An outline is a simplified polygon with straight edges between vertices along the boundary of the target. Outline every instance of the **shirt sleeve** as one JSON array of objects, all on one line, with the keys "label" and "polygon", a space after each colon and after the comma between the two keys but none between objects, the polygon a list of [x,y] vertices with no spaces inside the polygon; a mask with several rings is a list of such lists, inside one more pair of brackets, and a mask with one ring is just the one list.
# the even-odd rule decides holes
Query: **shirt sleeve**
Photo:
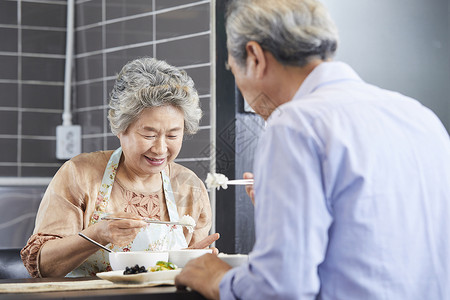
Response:
[{"label": "shirt sleeve", "polygon": [[287,126],[280,121],[269,126],[266,131],[260,138],[259,148],[255,162],[255,218],[256,240],[253,250],[249,255],[249,263],[229,271],[223,278],[220,285],[221,299],[315,299],[320,289],[318,266],[324,259],[328,241],[327,232],[332,220],[326,204],[321,175],[320,141],[314,136],[313,132],[305,132],[306,125]]},{"label": "shirt sleeve", "polygon": [[84,228],[84,219],[85,205],[84,201],[87,197],[80,187],[78,172],[75,164],[71,161],[67,161],[57,172],[48,187],[41,202],[36,218],[34,232],[21,252],[21,257],[31,276],[36,277],[40,277],[39,266],[39,255],[42,248],[45,243],[50,240],[62,238],[70,235],[75,234]]}]

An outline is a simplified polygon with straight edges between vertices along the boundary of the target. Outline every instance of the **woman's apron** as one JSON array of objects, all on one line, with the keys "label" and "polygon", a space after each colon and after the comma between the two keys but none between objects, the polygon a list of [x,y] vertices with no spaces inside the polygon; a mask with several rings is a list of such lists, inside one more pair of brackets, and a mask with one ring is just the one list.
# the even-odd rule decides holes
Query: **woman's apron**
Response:
[{"label": "woman's apron", "polygon": [[[110,249],[117,252],[128,251],[160,251],[180,249],[188,246],[181,226],[177,226],[162,224],[154,224],[152,223],[141,229],[133,241],[124,247],[120,247],[112,244],[105,245]],[[103,216],[107,215],[106,211],[109,201],[115,177],[122,153],[121,147],[114,151],[110,158],[104,173],[101,186],[97,197],[95,210],[90,220],[89,226],[99,222]],[[92,255],[82,264],[77,268],[68,274],[67,277],[95,276],[96,272],[111,271],[109,260],[109,253],[102,249],[100,249]],[[170,180],[163,170],[161,173],[162,178],[164,195],[171,223],[172,222],[177,222],[179,218]]]}]

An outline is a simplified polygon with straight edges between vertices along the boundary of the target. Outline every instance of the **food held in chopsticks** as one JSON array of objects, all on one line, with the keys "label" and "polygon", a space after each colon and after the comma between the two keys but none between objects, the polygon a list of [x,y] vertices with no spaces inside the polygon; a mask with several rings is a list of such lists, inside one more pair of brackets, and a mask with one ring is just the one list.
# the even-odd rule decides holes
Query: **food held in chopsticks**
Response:
[{"label": "food held in chopsticks", "polygon": [[217,190],[219,190],[221,186],[223,189],[227,189],[228,185],[227,187],[228,178],[224,175],[219,173],[208,173],[205,182],[207,186],[208,189],[212,189],[217,188]]},{"label": "food held in chopsticks", "polygon": [[184,224],[184,225],[188,230],[191,234],[194,230],[194,228],[196,224],[194,219],[189,215],[184,215],[179,221],[179,223]]},{"label": "food held in chopsticks", "polygon": [[172,225],[176,225],[185,226],[188,230],[188,231],[192,233],[196,224],[194,219],[190,216],[189,215],[185,215],[178,221],[180,222],[163,221],[146,218],[141,219],[129,217],[116,217],[107,215],[100,218],[103,220],[126,220],[130,219],[135,220],[141,220],[148,223],[163,224]]},{"label": "food held in chopsticks", "polygon": [[219,190],[221,186],[223,189],[227,189],[229,184],[230,185],[249,185],[253,184],[254,180],[252,179],[243,179],[229,180],[225,175],[217,173],[208,173],[205,182],[207,186],[208,189],[212,189],[216,188]]}]

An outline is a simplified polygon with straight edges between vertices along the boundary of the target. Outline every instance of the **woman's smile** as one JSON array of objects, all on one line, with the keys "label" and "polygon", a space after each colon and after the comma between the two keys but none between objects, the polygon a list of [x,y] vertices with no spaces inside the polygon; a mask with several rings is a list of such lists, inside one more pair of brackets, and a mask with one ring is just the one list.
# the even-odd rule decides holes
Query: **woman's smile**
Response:
[{"label": "woman's smile", "polygon": [[147,156],[144,155],[145,159],[149,162],[148,163],[154,166],[159,166],[163,164],[166,160],[166,158],[151,158]]}]

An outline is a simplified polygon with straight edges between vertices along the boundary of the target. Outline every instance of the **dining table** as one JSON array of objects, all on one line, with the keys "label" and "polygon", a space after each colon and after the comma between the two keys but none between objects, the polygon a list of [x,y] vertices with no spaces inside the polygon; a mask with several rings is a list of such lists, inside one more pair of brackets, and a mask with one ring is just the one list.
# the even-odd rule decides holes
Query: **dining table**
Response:
[{"label": "dining table", "polygon": [[163,300],[188,299],[196,300],[205,299],[202,295],[194,291],[187,289],[178,289],[172,284],[157,285],[142,283],[116,283],[105,280],[98,277],[87,277],[82,278],[36,278],[14,279],[0,279],[0,299],[94,299],[98,300],[129,299],[135,300],[144,299],[150,300],[154,299]]}]

